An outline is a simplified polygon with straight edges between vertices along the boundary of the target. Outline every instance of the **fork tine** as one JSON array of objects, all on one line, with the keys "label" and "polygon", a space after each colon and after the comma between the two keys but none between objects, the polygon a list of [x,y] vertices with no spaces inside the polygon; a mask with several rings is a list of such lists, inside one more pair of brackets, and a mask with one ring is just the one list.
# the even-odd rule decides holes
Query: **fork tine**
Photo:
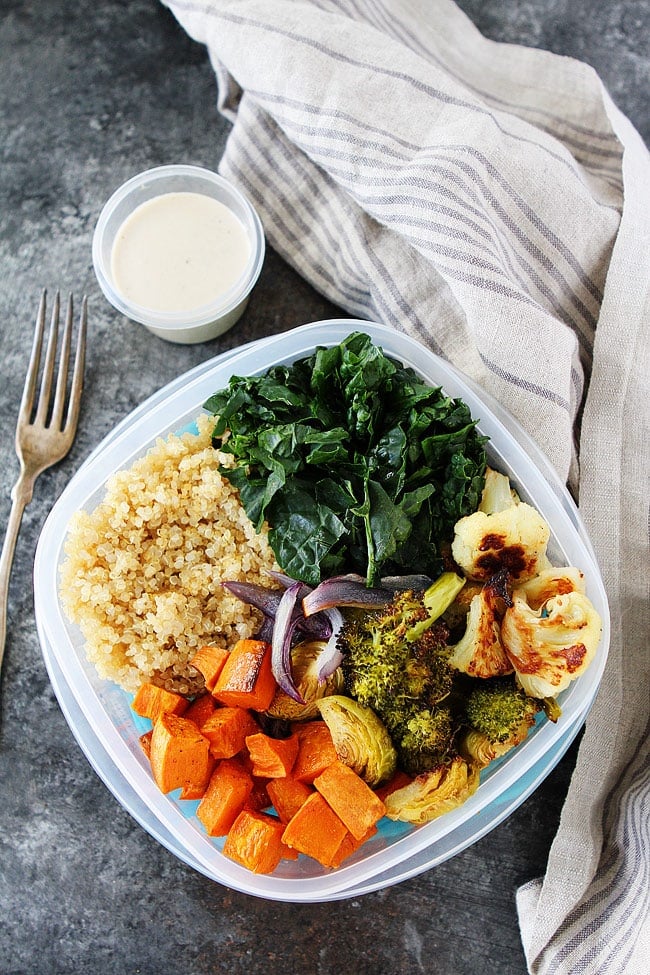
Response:
[{"label": "fork tine", "polygon": [[87,298],[84,294],[82,299],[80,320],[76,346],[74,366],[67,414],[64,429],[74,431],[78,421],[83,383],[85,362],[87,319]]},{"label": "fork tine", "polygon": [[51,318],[46,354],[41,382],[40,393],[35,420],[45,425],[49,407],[58,335],[60,296],[58,290],[55,295]]},{"label": "fork tine", "polygon": [[62,340],[54,401],[52,409],[51,425],[55,428],[60,428],[66,396],[73,316],[73,297],[71,293],[68,298],[66,317]]},{"label": "fork tine", "polygon": [[28,423],[32,411],[41,355],[46,306],[46,290],[44,289],[41,294],[37,315],[33,340],[29,363],[19,411],[19,418]]}]

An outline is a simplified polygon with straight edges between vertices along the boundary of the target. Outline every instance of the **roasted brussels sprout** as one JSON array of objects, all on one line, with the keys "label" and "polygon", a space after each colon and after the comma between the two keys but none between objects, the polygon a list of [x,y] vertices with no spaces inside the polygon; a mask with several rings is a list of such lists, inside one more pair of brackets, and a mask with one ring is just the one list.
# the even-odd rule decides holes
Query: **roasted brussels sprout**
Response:
[{"label": "roasted brussels sprout", "polygon": [[494,759],[504,754],[525,740],[542,706],[541,702],[526,695],[517,684],[515,678],[511,676],[477,682],[467,696],[464,709],[464,721],[467,726],[459,741],[459,750],[466,758],[482,767],[486,766]]},{"label": "roasted brussels sprout", "polygon": [[460,756],[456,756],[451,761],[417,777],[410,783],[389,794],[385,799],[386,815],[392,819],[420,825],[428,822],[464,804],[478,787],[480,770]]},{"label": "roasted brussels sprout", "polygon": [[342,695],[331,695],[317,702],[317,707],[331,734],[339,759],[357,773],[371,787],[377,786],[388,779],[395,771],[397,760],[397,754],[389,734],[382,722],[372,709]]},{"label": "roasted brussels sprout", "polygon": [[318,678],[317,660],[325,645],[325,641],[314,640],[297,644],[291,649],[291,663],[293,680],[304,702],[298,703],[279,687],[267,712],[272,717],[292,721],[308,720],[318,716],[318,700],[330,694],[336,694],[343,689],[343,676],[339,668],[321,683]]}]

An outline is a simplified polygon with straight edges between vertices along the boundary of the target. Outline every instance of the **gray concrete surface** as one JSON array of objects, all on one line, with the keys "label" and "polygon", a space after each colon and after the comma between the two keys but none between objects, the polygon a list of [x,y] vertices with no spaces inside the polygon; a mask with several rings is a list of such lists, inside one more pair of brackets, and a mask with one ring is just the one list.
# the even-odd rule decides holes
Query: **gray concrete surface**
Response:
[{"label": "gray concrete surface", "polygon": [[[525,971],[513,899],[517,885],[543,872],[575,759],[575,745],[532,797],[508,820],[464,853],[419,877],[360,899],[318,905],[289,905],[250,898],[210,882],[167,852],[124,811],[89,765],[64,719],[45,671],[34,622],[31,573],[36,542],[49,508],[92,447],[149,394],[194,365],[239,343],[339,313],[271,253],[243,321],[222,339],[199,347],[163,344],[114,313],[102,297],[92,271],[90,245],[93,227],[105,198],[129,175],[156,164],[184,161],[216,168],[229,128],[216,112],[216,83],[204,50],[186,37],[167,10],[153,0],[2,0],[0,11],[0,527],[8,517],[10,487],[17,474],[13,434],[37,300],[42,286],[89,293],[91,320],[87,386],[78,438],[66,461],[41,477],[22,526],[10,591],[7,651],[1,685],[0,738],[0,975],[208,975],[261,975],[278,969],[298,975],[408,975],[412,973],[518,975]],[[616,101],[648,140],[650,129],[648,103],[650,12],[649,0],[461,0],[461,7],[490,37],[542,47],[582,58],[596,67]]]}]

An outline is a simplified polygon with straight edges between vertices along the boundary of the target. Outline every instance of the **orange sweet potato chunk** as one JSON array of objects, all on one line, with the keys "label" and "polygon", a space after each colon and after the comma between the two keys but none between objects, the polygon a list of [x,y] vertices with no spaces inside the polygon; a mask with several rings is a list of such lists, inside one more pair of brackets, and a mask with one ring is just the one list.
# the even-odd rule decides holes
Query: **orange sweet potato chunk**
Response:
[{"label": "orange sweet potato chunk", "polygon": [[263,641],[251,639],[237,641],[230,652],[212,692],[217,700],[228,706],[236,706],[264,712],[269,706],[275,694],[277,687],[271,668],[271,645]]},{"label": "orange sweet potato chunk", "polygon": [[227,649],[206,645],[198,650],[190,661],[191,665],[195,667],[204,677],[206,689],[211,692],[213,690],[217,680],[229,656]]},{"label": "orange sweet potato chunk", "polygon": [[139,736],[139,742],[142,749],[146,757],[150,760],[151,754],[151,741],[153,730],[150,730]]},{"label": "orange sweet potato chunk", "polygon": [[313,792],[301,806],[286,826],[281,840],[289,847],[313,858],[326,867],[332,866],[336,859],[337,852],[348,831],[345,825],[325,800],[319,792]]},{"label": "orange sweet potato chunk", "polygon": [[340,818],[355,839],[361,840],[385,813],[386,808],[383,802],[359,775],[342,762],[336,761],[326,768],[314,781],[314,786]]},{"label": "orange sweet potato chunk", "polygon": [[337,760],[338,756],[329,729],[324,721],[310,721],[295,726],[299,744],[298,753],[292,771],[292,778],[305,783],[312,783],[316,777],[333,762]]},{"label": "orange sweet potato chunk", "polygon": [[308,785],[291,777],[269,780],[266,789],[269,797],[281,821],[287,824],[313,791]]},{"label": "orange sweet potato chunk", "polygon": [[210,743],[210,751],[214,758],[219,759],[230,758],[241,752],[245,748],[246,738],[259,730],[259,725],[251,713],[247,710],[242,708],[225,706],[216,708],[213,713],[201,726],[201,730]]},{"label": "orange sweet potato chunk", "polygon": [[192,701],[183,716],[189,720],[192,720],[200,730],[205,721],[213,714],[217,706],[216,702],[211,693],[203,693]]},{"label": "orange sweet potato chunk", "polygon": [[271,780],[256,776],[252,776],[253,788],[245,804],[248,809],[259,812],[269,809],[272,805],[267,789],[268,785]]},{"label": "orange sweet potato chunk", "polygon": [[162,713],[154,724],[150,744],[150,757],[152,773],[159,788],[165,793],[182,788],[182,798],[197,798],[202,795],[206,788],[215,762],[209,754],[209,742],[199,731],[194,723],[180,716],[169,713]]},{"label": "orange sweet potato chunk", "polygon": [[246,803],[253,788],[253,779],[236,759],[224,759],[218,763],[212,774],[206,791],[197,808],[197,816],[204,826],[209,836],[225,836]]},{"label": "orange sweet potato chunk", "polygon": [[283,739],[273,738],[259,731],[246,737],[246,744],[252,763],[253,774],[271,779],[283,778],[290,774],[299,750],[299,740],[296,734]]},{"label": "orange sweet potato chunk", "polygon": [[139,688],[131,705],[133,710],[142,717],[149,718],[153,724],[162,713],[170,713],[178,715],[182,715],[188,707],[189,703],[187,699],[181,695],[145,681]]},{"label": "orange sweet potato chunk", "polygon": [[284,849],[282,838],[284,827],[275,817],[244,808],[234,821],[227,835],[223,849],[224,854],[255,873],[262,874],[272,873],[278,865],[283,855]]},{"label": "orange sweet potato chunk", "polygon": [[412,783],[413,778],[399,768],[388,781],[374,790],[377,796],[383,801],[393,792],[403,787]]},{"label": "orange sweet potato chunk", "polygon": [[377,827],[373,825],[361,839],[357,839],[348,831],[337,851],[331,864],[332,867],[337,868],[354,853],[363,846],[364,843],[378,832]]}]

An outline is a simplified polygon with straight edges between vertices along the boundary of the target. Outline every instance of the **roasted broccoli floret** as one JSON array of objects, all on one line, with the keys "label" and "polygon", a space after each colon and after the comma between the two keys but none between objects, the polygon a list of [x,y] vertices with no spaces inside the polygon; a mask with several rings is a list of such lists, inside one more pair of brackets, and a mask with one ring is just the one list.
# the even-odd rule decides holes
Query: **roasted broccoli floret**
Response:
[{"label": "roasted broccoli floret", "polygon": [[434,623],[418,633],[420,624],[429,618],[420,593],[406,591],[397,594],[392,602],[375,611],[356,614],[345,622],[339,634],[338,644],[344,656],[342,664],[346,688],[353,697],[363,704],[372,707],[389,726],[394,726],[415,705],[427,707],[443,699],[450,692],[453,673],[445,658],[447,629],[440,623]]},{"label": "roasted broccoli floret", "polygon": [[456,729],[451,710],[442,704],[433,708],[419,710],[402,726],[398,746],[398,752],[402,769],[411,775],[418,775],[433,768],[447,760],[453,752],[454,734]]},{"label": "roasted broccoli floret", "polygon": [[502,743],[512,738],[518,731],[523,722],[531,726],[540,707],[539,703],[526,695],[517,685],[512,677],[487,680],[472,688],[468,695],[465,707],[465,714],[468,726],[484,734],[492,743]]},{"label": "roasted broccoli floret", "polygon": [[[401,765],[413,775],[428,770],[450,755],[453,745],[454,723],[448,710],[439,706],[452,690],[454,672],[447,660],[447,627],[435,618],[444,611],[445,605],[437,599],[435,612],[431,613],[425,604],[425,593],[409,591],[397,593],[392,602],[376,611],[356,614],[346,621],[339,634],[339,646],[343,654],[342,666],[347,692],[360,703],[373,709],[385,724],[398,751]],[[426,600],[431,606],[431,589]]]}]

